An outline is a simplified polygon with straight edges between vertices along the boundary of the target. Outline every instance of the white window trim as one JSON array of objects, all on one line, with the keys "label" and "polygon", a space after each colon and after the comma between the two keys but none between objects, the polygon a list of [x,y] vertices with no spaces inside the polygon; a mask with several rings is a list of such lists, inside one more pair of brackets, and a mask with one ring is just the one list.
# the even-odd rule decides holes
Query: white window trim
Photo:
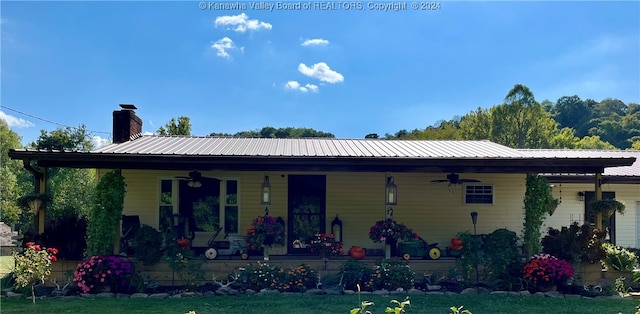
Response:
[{"label": "white window trim", "polygon": [[[462,200],[464,205],[481,206],[494,205],[495,203],[495,199],[496,193],[494,184],[490,184],[479,182],[477,183],[464,183],[463,186]],[[466,198],[467,194],[467,186],[490,186],[491,188],[491,203],[468,203]]]}]

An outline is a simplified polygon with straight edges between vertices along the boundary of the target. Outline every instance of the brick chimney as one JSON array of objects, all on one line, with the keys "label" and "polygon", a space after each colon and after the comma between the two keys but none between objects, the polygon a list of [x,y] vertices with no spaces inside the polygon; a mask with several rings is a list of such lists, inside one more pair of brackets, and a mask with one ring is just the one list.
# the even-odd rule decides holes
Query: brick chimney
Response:
[{"label": "brick chimney", "polygon": [[115,110],[113,113],[113,143],[122,143],[136,138],[142,135],[142,121],[135,113],[136,107],[132,104],[120,104],[121,110]]}]

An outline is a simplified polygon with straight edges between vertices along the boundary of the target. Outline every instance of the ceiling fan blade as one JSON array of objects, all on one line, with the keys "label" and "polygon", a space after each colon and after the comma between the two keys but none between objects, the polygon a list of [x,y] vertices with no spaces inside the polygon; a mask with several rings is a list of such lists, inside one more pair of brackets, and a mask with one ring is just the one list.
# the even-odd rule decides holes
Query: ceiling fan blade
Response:
[{"label": "ceiling fan blade", "polygon": [[431,180],[431,182],[438,183],[450,182],[449,181],[448,179],[437,179],[435,180]]},{"label": "ceiling fan blade", "polygon": [[477,182],[481,182],[480,180],[472,179],[459,179],[457,183],[468,183]]}]

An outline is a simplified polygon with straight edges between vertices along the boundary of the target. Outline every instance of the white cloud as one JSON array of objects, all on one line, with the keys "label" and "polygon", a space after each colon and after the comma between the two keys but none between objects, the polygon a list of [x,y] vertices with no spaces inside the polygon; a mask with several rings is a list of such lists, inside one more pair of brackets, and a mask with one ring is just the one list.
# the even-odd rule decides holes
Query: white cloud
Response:
[{"label": "white cloud", "polygon": [[27,120],[6,114],[2,111],[0,111],[0,119],[6,121],[6,122],[9,127],[22,128],[26,128],[35,126],[35,124]]},{"label": "white cloud", "polygon": [[317,38],[319,39],[309,39],[304,41],[301,45],[302,46],[325,46],[329,44],[329,41],[325,39]]},{"label": "white cloud", "polygon": [[[237,49],[238,49],[235,44],[230,38],[226,37],[223,38],[218,40],[211,45],[213,49],[217,50],[217,56],[227,58],[231,58],[230,53],[229,55],[228,50]],[[244,47],[243,47],[239,49],[244,52]]]},{"label": "white cloud", "polygon": [[339,83],[344,81],[344,76],[341,74],[333,70],[324,62],[320,62],[315,64],[311,67],[306,66],[304,63],[300,63],[298,67],[298,71],[303,74],[309,77],[316,78],[322,82],[326,82],[332,84]]},{"label": "white cloud", "polygon": [[292,90],[296,90],[305,93],[310,92],[317,93],[319,89],[318,90],[318,86],[313,84],[309,84],[309,83],[303,86],[301,86],[299,82],[295,81],[288,81],[285,85],[285,89]]},{"label": "white cloud", "polygon": [[92,141],[93,143],[95,148],[97,149],[110,144],[112,143],[112,141],[108,139],[100,137],[101,136],[94,136],[92,137]]},{"label": "white cloud", "polygon": [[263,29],[272,29],[272,25],[269,23],[256,20],[258,19],[250,20],[245,13],[241,13],[241,14],[233,16],[220,16],[216,17],[215,22],[215,27],[222,26],[230,26],[226,29],[232,30],[243,33],[247,31],[257,31]]}]

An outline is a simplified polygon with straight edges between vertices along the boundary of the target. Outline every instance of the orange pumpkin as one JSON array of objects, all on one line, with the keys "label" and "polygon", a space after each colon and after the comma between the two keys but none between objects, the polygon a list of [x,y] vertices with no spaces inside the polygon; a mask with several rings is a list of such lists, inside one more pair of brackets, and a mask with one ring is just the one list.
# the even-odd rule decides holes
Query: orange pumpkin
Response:
[{"label": "orange pumpkin", "polygon": [[357,260],[361,260],[364,259],[365,255],[365,251],[362,247],[356,246],[352,246],[349,250],[349,255],[353,258]]}]

